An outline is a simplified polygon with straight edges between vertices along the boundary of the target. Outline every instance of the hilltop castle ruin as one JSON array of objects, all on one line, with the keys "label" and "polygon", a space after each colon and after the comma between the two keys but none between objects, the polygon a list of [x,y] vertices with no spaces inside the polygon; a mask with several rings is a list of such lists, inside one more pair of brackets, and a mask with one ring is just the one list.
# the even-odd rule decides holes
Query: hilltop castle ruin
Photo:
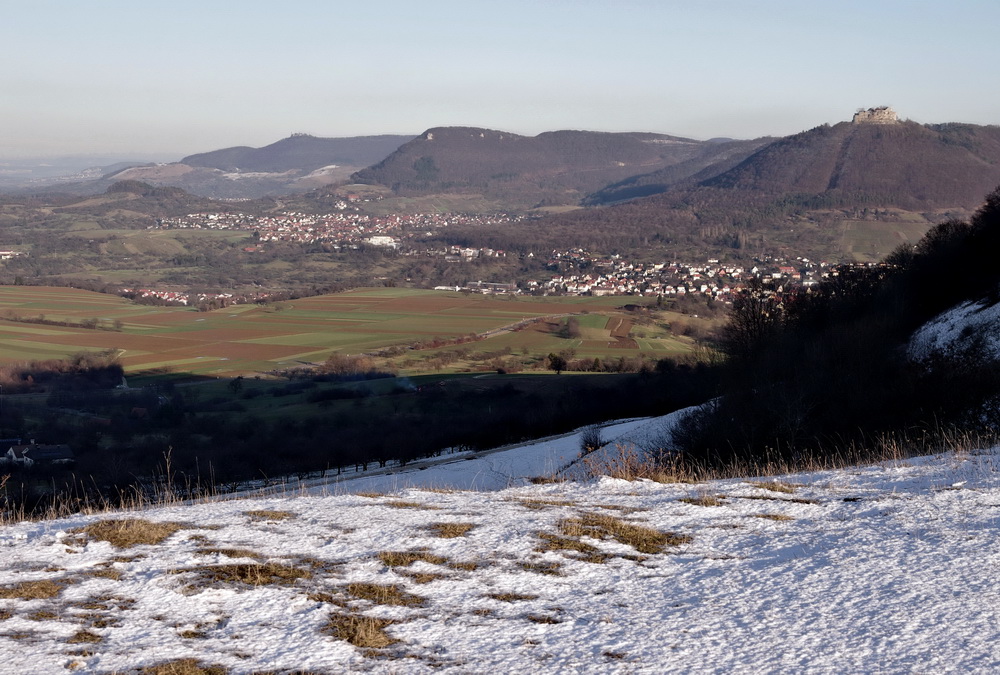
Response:
[{"label": "hilltop castle ruin", "polygon": [[894,124],[899,122],[898,117],[896,112],[889,106],[881,106],[879,107],[866,109],[859,109],[855,114],[852,121],[855,124]]}]

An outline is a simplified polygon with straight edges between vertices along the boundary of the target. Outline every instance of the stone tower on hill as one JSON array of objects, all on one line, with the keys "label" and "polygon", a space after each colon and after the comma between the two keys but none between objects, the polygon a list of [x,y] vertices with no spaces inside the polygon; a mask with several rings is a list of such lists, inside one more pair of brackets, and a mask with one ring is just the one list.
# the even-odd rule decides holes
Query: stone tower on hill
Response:
[{"label": "stone tower on hill", "polygon": [[853,124],[894,124],[899,122],[898,117],[896,112],[889,106],[883,106],[879,107],[866,109],[859,109],[853,117]]}]

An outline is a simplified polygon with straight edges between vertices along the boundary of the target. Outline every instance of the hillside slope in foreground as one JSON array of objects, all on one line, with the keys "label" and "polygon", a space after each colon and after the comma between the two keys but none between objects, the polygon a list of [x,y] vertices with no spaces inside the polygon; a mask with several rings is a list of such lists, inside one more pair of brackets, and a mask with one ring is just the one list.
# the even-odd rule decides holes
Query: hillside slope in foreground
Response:
[{"label": "hillside slope in foreground", "polygon": [[[326,495],[267,496],[21,523],[0,528],[0,673],[120,673],[405,672],[409,673],[718,672],[993,672],[999,665],[996,576],[1000,563],[1000,459],[994,449],[773,478],[670,484],[603,478],[479,491],[414,486],[394,493],[351,493],[347,482]],[[546,453],[569,452],[577,438],[551,440]],[[499,472],[504,452],[488,456]],[[463,462],[479,473],[485,464]]]}]

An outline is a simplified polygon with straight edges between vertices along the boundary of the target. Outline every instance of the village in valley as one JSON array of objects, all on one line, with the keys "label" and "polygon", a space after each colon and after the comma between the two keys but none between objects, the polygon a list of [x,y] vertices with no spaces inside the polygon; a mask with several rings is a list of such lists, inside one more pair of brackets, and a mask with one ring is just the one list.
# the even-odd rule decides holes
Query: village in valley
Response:
[{"label": "village in valley", "polygon": [[[531,279],[470,279],[463,285],[433,287],[437,289],[492,294],[506,294],[670,297],[701,296],[727,302],[752,279],[762,280],[779,292],[796,287],[808,288],[837,273],[837,265],[801,257],[787,258],[764,255],[742,264],[711,258],[704,262],[636,262],[619,255],[593,252],[579,248],[520,254],[524,259],[544,256],[544,269],[552,274]],[[437,258],[456,264],[491,258],[507,258],[510,254],[503,250],[457,246],[421,246],[421,239],[449,226],[499,227],[526,219],[524,215],[500,213],[486,215],[426,213],[375,216],[350,210],[347,200],[336,204],[338,212],[314,215],[291,211],[265,217],[241,213],[195,213],[180,217],[160,219],[154,227],[250,231],[254,242],[243,247],[245,254],[263,251],[274,242],[327,245],[333,250],[356,250],[362,247],[377,247],[391,250],[398,256]],[[135,297],[156,298],[172,303],[197,305],[213,299],[205,294],[195,296],[178,290],[124,289]],[[234,302],[265,301],[271,294],[263,291],[246,297],[220,293],[215,299]]]}]

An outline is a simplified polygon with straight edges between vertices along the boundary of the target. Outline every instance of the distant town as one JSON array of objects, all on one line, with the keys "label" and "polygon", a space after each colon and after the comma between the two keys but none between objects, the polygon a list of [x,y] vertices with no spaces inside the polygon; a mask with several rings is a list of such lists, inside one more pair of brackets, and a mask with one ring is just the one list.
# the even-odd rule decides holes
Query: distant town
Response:
[{"label": "distant town", "polygon": [[[652,263],[634,262],[622,257],[577,248],[525,254],[525,258],[544,256],[546,276],[519,282],[508,280],[477,280],[454,286],[436,286],[435,289],[494,294],[504,294],[675,297],[701,295],[727,303],[752,279],[764,279],[778,292],[798,286],[807,288],[836,273],[836,265],[803,257],[787,258],[764,256],[742,265],[710,259],[704,262],[667,261]],[[526,216],[501,213],[485,215],[447,214],[407,214],[376,216],[354,212],[347,201],[336,203],[337,213],[314,215],[289,211],[278,215],[260,216],[241,213],[195,213],[175,218],[164,218],[151,227],[164,229],[177,228],[251,231],[253,242],[242,249],[248,253],[263,251],[272,242],[328,243],[336,250],[373,246],[391,249],[401,256],[439,257],[457,264],[483,258],[507,258],[505,250],[451,246],[430,248],[419,246],[419,239],[449,226],[498,226],[523,220]],[[265,301],[273,294],[263,291],[251,294],[191,294],[174,290],[123,288],[130,297],[158,299],[172,304],[197,305]]]}]

